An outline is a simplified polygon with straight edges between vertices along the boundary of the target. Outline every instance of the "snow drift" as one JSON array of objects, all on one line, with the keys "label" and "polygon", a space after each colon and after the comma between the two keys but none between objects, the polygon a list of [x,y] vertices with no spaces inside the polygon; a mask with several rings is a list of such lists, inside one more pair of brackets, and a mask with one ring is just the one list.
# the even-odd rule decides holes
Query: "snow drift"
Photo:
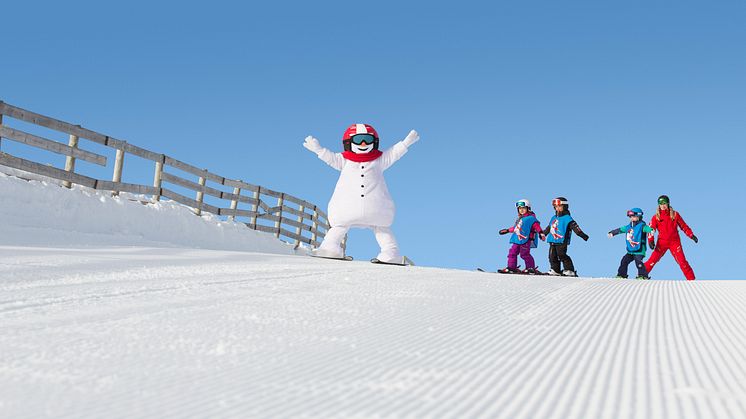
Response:
[{"label": "snow drift", "polygon": [[126,193],[114,197],[109,193],[75,185],[70,190],[57,186],[60,182],[37,176],[31,182],[0,172],[0,213],[2,220],[0,227],[0,245],[58,246],[63,247],[76,246],[91,247],[103,245],[134,246],[160,246],[249,251],[288,254],[294,253],[293,247],[268,234],[252,230],[240,222],[221,221],[217,216],[207,214],[197,217],[190,208],[172,201],[163,200],[152,204],[143,205],[140,200],[145,198]]}]

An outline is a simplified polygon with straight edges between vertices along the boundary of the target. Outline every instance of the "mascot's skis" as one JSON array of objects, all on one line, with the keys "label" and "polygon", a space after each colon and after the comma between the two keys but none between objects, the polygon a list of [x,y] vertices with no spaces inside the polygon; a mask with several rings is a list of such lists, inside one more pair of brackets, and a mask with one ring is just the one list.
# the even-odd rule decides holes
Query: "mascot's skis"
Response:
[{"label": "mascot's skis", "polygon": [[328,219],[331,227],[318,249],[314,250],[313,255],[330,258],[345,258],[341,243],[351,227],[372,229],[381,251],[372,262],[404,264],[409,260],[400,254],[399,248],[391,228],[395,213],[395,205],[389,193],[384,177],[382,173],[403,156],[411,145],[419,140],[419,134],[413,130],[402,140],[386,151],[379,151],[379,135],[372,126],[365,124],[352,124],[345,132],[343,136],[344,153],[335,153],[321,146],[318,140],[312,136],[305,137],[304,147],[313,152],[323,161],[341,173],[328,207]]}]

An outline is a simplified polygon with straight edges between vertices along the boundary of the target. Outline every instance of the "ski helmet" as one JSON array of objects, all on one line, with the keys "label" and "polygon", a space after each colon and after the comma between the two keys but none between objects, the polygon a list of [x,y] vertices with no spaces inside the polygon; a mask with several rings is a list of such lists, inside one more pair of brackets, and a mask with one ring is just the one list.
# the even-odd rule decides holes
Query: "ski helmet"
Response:
[{"label": "ski helmet", "polygon": [[351,151],[351,145],[354,141],[357,145],[363,142],[369,144],[372,142],[374,146],[373,149],[378,151],[379,143],[379,137],[376,130],[371,126],[367,124],[352,124],[345,130],[343,137],[343,146],[345,151]]},{"label": "ski helmet", "polygon": [[564,205],[565,207],[565,209],[569,209],[569,203],[566,197],[557,197],[552,200],[552,205],[555,206],[560,205]]},{"label": "ski helmet", "polygon": [[640,217],[641,220],[643,216],[643,210],[637,207],[636,207],[627,211],[627,216],[629,217],[636,216]]},{"label": "ski helmet", "polygon": [[523,207],[525,207],[530,210],[531,208],[530,201],[527,199],[520,199],[515,204],[517,209]]},{"label": "ski helmet", "polygon": [[664,205],[662,204],[670,205],[670,200],[668,196],[666,195],[661,195],[660,197],[659,195],[658,201],[657,201],[659,205]]}]

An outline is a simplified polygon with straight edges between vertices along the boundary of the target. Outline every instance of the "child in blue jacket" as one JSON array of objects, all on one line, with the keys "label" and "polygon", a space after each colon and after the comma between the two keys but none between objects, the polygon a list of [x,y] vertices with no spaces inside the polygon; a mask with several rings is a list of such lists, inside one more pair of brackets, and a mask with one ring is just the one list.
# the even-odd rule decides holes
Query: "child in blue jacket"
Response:
[{"label": "child in blue jacket", "polygon": [[547,274],[557,276],[569,276],[576,277],[577,273],[572,260],[567,253],[573,231],[586,242],[589,238],[588,234],[584,233],[577,223],[570,214],[568,200],[564,197],[557,197],[552,200],[552,205],[555,211],[555,215],[550,220],[549,224],[540,235],[541,240],[546,240],[549,244],[549,256],[550,268]]},{"label": "child in blue jacket", "polygon": [[[626,246],[627,252],[623,257],[618,269],[617,278],[627,278],[628,266],[630,262],[634,261],[638,271],[638,275],[635,279],[649,279],[648,272],[643,262],[646,252],[647,235],[653,231],[651,227],[647,225],[643,219],[643,211],[639,208],[633,208],[627,211],[627,216],[631,219],[629,224],[613,230],[608,233],[609,238],[622,233],[626,233]],[[655,247],[654,242],[650,242],[651,249]]]},{"label": "child in blue jacket", "polygon": [[[538,236],[541,231],[540,223],[533,212],[531,211],[530,202],[526,199],[522,199],[516,202],[518,217],[514,226],[508,229],[503,229],[498,232],[501,235],[513,233],[510,240],[511,246],[508,256],[508,266],[498,271],[500,273],[513,273],[538,274],[534,259],[530,253],[531,247],[536,247]],[[518,264],[517,259],[520,254],[526,265],[526,269],[522,271],[518,271]]]}]

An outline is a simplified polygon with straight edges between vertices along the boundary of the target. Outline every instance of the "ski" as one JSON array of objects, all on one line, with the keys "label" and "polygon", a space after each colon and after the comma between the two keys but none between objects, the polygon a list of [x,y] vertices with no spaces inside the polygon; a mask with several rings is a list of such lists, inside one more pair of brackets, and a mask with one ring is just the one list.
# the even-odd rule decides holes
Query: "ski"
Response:
[{"label": "ski", "polygon": [[535,273],[528,273],[523,271],[511,272],[489,271],[483,269],[479,267],[475,269],[479,272],[490,273],[506,274],[519,275],[524,275],[531,276],[535,275],[538,276],[546,275],[548,274],[538,271]]},{"label": "ski", "polygon": [[402,257],[402,261],[401,263],[391,262],[385,262],[380,260],[376,258],[371,259],[370,262],[376,264],[390,265],[399,266],[414,266],[414,262],[410,261],[412,260],[405,256]]},{"label": "ski", "polygon": [[326,259],[344,261],[352,261],[354,257],[347,255],[341,258],[332,257],[320,256],[310,254],[309,256],[316,258]]}]

